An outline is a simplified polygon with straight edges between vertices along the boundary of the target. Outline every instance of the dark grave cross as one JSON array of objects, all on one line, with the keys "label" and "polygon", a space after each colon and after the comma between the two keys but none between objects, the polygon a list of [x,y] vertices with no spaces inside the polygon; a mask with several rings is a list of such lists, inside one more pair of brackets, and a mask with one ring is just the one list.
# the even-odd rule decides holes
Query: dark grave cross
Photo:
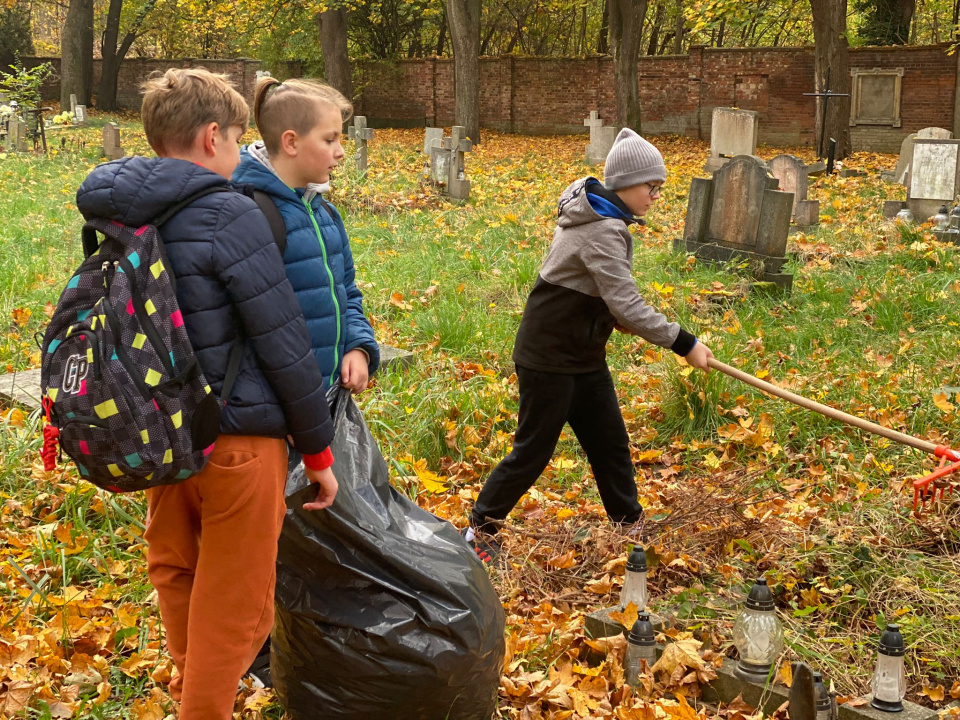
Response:
[{"label": "dark grave cross", "polygon": [[830,138],[828,146],[827,156],[826,171],[826,175],[833,175],[835,168],[836,142],[835,138]]},{"label": "dark grave cross", "polygon": [[823,98],[822,104],[820,136],[817,142],[818,154],[817,158],[820,159],[824,158],[824,141],[826,137],[826,122],[828,102],[831,98],[840,97],[849,97],[848,93],[835,93],[830,90],[830,86],[831,68],[828,66],[825,81],[825,87],[823,92],[803,93],[804,96],[810,96],[819,98]]}]

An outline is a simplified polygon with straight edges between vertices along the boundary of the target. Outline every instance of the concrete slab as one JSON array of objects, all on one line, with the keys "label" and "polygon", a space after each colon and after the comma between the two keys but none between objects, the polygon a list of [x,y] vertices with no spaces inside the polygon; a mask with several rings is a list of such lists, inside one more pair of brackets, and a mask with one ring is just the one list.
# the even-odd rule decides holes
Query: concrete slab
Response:
[{"label": "concrete slab", "polygon": [[[608,637],[624,633],[627,629],[609,615],[620,610],[620,606],[614,606],[596,611],[584,617],[584,629],[591,638],[599,638]],[[661,632],[664,626],[662,617],[650,612],[650,618],[655,632]]]},{"label": "concrete slab", "polygon": [[40,384],[40,368],[2,375],[0,375],[0,402],[7,404],[16,404],[32,410],[40,408],[41,397]]}]

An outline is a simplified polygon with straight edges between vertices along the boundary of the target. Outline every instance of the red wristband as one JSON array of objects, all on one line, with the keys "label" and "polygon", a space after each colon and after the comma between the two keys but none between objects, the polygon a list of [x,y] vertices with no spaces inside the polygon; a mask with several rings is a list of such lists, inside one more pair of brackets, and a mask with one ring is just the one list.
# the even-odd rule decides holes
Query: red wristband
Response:
[{"label": "red wristband", "polygon": [[303,461],[305,466],[309,469],[318,471],[327,469],[332,466],[334,460],[331,449],[328,447],[320,453],[314,454],[307,454],[303,455]]}]

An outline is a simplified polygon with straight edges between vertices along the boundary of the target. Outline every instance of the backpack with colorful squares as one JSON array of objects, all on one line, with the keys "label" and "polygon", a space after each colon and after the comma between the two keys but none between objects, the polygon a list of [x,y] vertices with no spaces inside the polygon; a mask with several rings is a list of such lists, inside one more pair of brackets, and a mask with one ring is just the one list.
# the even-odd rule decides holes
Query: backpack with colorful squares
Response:
[{"label": "backpack with colorful squares", "polygon": [[[46,470],[55,468],[57,438],[62,451],[74,460],[81,476],[99,487],[118,493],[179,482],[201,471],[220,431],[221,399],[211,392],[189,342],[175,294],[175,283],[158,228],[198,197],[228,189],[217,187],[203,191],[174,206],[148,226],[133,228],[99,218],[88,221],[82,232],[85,259],[64,290],[44,336],[41,381],[46,418],[43,455]],[[228,397],[238,371],[244,343],[237,341],[232,350],[221,397]],[[105,236],[98,246],[97,232]]]}]

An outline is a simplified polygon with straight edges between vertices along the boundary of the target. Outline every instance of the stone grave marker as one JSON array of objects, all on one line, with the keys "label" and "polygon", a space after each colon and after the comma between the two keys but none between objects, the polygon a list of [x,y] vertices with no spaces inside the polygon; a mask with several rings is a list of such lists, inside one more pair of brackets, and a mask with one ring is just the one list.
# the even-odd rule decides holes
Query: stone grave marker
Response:
[{"label": "stone grave marker", "polygon": [[121,144],[120,132],[119,127],[116,123],[110,122],[103,127],[103,141],[102,152],[103,156],[111,160],[119,159],[125,156],[125,151]]},{"label": "stone grave marker", "polygon": [[16,114],[9,119],[8,138],[8,150],[12,152],[25,152],[29,149],[28,138],[28,130],[26,122]]},{"label": "stone grave marker", "polygon": [[472,143],[466,136],[464,126],[452,126],[451,137],[444,139],[444,149],[450,153],[448,164],[448,180],[446,186],[446,193],[452,198],[464,200],[469,199],[470,187],[470,182],[465,173],[465,153],[472,151]]},{"label": "stone grave marker", "polygon": [[769,173],[765,163],[755,156],[736,156],[714,173],[712,179],[694,178],[691,183],[683,237],[675,241],[674,246],[708,260],[724,262],[735,259],[745,259],[751,262],[755,276],[788,291],[792,285],[792,275],[780,272],[784,263],[794,194],[778,190],[779,181]]},{"label": "stone grave marker", "polygon": [[430,140],[429,155],[429,178],[435,184],[445,188],[449,178],[450,151],[444,147],[445,141],[443,137],[437,138],[435,137]]},{"label": "stone grave marker", "polygon": [[756,155],[758,131],[758,112],[724,107],[714,107],[711,128],[711,155],[703,169],[707,172],[714,172],[724,165],[729,159],[739,155]]},{"label": "stone grave marker", "polygon": [[604,162],[612,147],[618,133],[617,128],[613,126],[603,127],[603,119],[600,119],[597,111],[591,111],[590,117],[583,121],[584,126],[590,127],[590,141],[586,148],[585,159],[588,165],[596,165]]},{"label": "stone grave marker", "polygon": [[909,183],[907,205],[917,222],[924,222],[935,214],[943,203],[953,203],[960,187],[960,140],[940,139],[918,139],[914,143],[912,166],[909,175]]},{"label": "stone grave marker", "polygon": [[367,120],[366,116],[355,116],[353,125],[349,127],[348,132],[350,139],[354,141],[356,146],[355,151],[355,163],[357,168],[360,172],[365,174],[367,170],[368,160],[368,155],[367,142],[373,139],[373,130],[367,127]]},{"label": "stone grave marker", "polygon": [[434,140],[438,140],[442,143],[444,132],[443,128],[427,127],[425,130],[425,135],[423,149],[423,153],[428,156]]},{"label": "stone grave marker", "polygon": [[[908,175],[912,163],[915,141],[919,139],[952,139],[952,132],[943,128],[929,127],[907,136],[902,142],[897,165],[893,173],[892,182],[908,186]],[[883,179],[891,180],[889,176],[882,175]]]},{"label": "stone grave marker", "polygon": [[85,105],[76,105],[74,109],[74,120],[77,125],[85,125],[87,120],[87,109]]},{"label": "stone grave marker", "polygon": [[70,101],[71,113],[74,113],[78,103],[76,94],[70,94]]},{"label": "stone grave marker", "polygon": [[809,168],[803,161],[793,155],[781,155],[772,159],[769,164],[770,173],[779,181],[779,190],[794,193],[793,215],[794,223],[800,227],[809,227],[819,223],[819,200],[807,200],[809,181]]}]

